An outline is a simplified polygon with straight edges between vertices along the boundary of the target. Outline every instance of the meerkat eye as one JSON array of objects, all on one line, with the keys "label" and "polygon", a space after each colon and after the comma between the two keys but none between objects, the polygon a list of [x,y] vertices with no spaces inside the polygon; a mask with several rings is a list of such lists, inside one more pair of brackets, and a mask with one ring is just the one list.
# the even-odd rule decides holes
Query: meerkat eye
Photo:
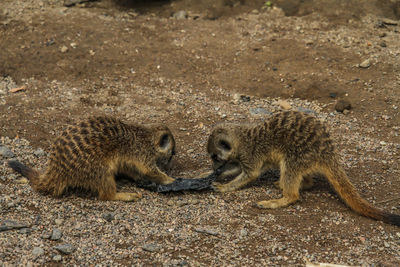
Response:
[{"label": "meerkat eye", "polygon": [[231,147],[229,143],[223,140],[222,139],[219,143],[219,146],[224,150],[230,151],[231,149]]},{"label": "meerkat eye", "polygon": [[160,139],[159,146],[162,148],[166,148],[168,146],[169,142],[169,135],[167,134],[163,134],[165,135],[162,135]]}]

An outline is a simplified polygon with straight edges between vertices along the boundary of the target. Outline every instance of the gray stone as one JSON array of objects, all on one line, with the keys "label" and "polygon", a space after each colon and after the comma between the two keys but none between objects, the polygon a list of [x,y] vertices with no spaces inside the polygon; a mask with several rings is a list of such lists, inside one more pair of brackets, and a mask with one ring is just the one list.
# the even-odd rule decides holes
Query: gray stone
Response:
[{"label": "gray stone", "polygon": [[44,250],[42,248],[38,247],[34,247],[32,251],[32,255],[35,257],[39,257],[44,254]]},{"label": "gray stone", "polygon": [[32,231],[32,229],[30,228],[21,228],[18,232],[21,234],[30,234]]},{"label": "gray stone", "polygon": [[336,104],[335,105],[335,110],[338,112],[343,112],[345,109],[350,110],[352,108],[351,103],[345,100],[338,100]]},{"label": "gray stone", "polygon": [[43,232],[41,238],[46,239],[50,239],[51,235],[51,233],[49,232]]},{"label": "gray stone", "polygon": [[247,230],[245,229],[241,229],[240,233],[240,237],[242,237],[242,238],[247,236],[248,234]]},{"label": "gray stone", "polygon": [[62,233],[59,229],[53,229],[53,230],[50,237],[51,240],[57,240],[61,239],[61,238],[63,234]]},{"label": "gray stone", "polygon": [[173,15],[174,18],[179,19],[186,19],[188,16],[187,12],[182,10],[175,12]]},{"label": "gray stone", "polygon": [[142,246],[142,249],[149,252],[156,252],[160,250],[160,246],[159,245],[154,243],[149,243],[151,244],[146,244]]},{"label": "gray stone", "polygon": [[8,148],[5,146],[0,146],[0,155],[5,158],[13,158],[15,156],[13,152]]},{"label": "gray stone", "polygon": [[337,94],[338,93],[332,92],[328,94],[330,95],[329,96],[332,98],[336,98]]},{"label": "gray stone", "polygon": [[106,213],[102,215],[103,219],[104,219],[109,222],[111,222],[113,219],[114,221],[115,213],[111,212],[110,213]]},{"label": "gray stone", "polygon": [[263,108],[250,108],[250,110],[249,110],[252,115],[270,115],[273,113]]},{"label": "gray stone", "polygon": [[35,156],[40,157],[45,156],[45,151],[41,148],[36,149],[34,152],[33,152]]},{"label": "gray stone", "polygon": [[64,254],[68,255],[74,252],[76,248],[73,245],[69,244],[60,244],[62,245],[58,245],[54,247],[55,249]]}]

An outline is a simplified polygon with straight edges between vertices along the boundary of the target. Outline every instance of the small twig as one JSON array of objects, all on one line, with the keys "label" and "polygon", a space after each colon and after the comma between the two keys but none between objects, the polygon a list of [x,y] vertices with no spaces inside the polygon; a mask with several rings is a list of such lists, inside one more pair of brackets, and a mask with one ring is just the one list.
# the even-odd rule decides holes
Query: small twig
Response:
[{"label": "small twig", "polygon": [[397,196],[397,197],[384,200],[377,202],[374,203],[376,204],[380,204],[390,202],[394,200],[399,200],[400,198],[400,196]]},{"label": "small twig", "polygon": [[26,87],[24,84],[23,86],[15,88],[13,88],[9,90],[11,93],[15,93],[19,91],[22,91],[26,89]]}]

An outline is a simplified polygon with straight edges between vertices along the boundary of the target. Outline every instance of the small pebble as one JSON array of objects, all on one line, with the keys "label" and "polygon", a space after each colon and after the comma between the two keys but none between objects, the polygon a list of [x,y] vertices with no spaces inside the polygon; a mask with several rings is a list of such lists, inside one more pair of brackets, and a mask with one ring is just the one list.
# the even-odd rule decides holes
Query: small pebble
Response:
[{"label": "small pebble", "polygon": [[367,68],[371,66],[371,62],[370,59],[366,59],[368,60],[365,60],[361,63],[359,65],[360,68]]},{"label": "small pebble", "polygon": [[45,155],[45,151],[41,148],[36,149],[34,152],[33,152],[35,156],[40,157],[44,156]]},{"label": "small pebble", "polygon": [[43,248],[38,247],[34,247],[32,251],[32,255],[36,258],[39,257],[44,254],[44,252]]},{"label": "small pebble", "polygon": [[60,49],[61,53],[66,53],[68,51],[68,47],[64,45],[64,47],[63,45]]},{"label": "small pebble", "polygon": [[287,101],[283,100],[279,100],[278,103],[278,104],[282,109],[287,110],[291,109],[292,107]]},{"label": "small pebble", "polygon": [[332,92],[328,94],[330,95],[329,96],[332,98],[336,98],[337,94],[338,93]]},{"label": "small pebble", "polygon": [[188,15],[186,11],[181,10],[179,11],[178,11],[173,14],[173,18],[178,19],[185,19],[189,16]]},{"label": "small pebble", "polygon": [[103,214],[102,218],[103,216],[103,220],[104,219],[109,222],[111,222],[113,219],[114,221],[115,213],[109,212],[111,213],[107,213]]},{"label": "small pebble", "polygon": [[56,262],[61,262],[62,260],[62,256],[58,254],[58,255],[53,256],[52,260]]}]

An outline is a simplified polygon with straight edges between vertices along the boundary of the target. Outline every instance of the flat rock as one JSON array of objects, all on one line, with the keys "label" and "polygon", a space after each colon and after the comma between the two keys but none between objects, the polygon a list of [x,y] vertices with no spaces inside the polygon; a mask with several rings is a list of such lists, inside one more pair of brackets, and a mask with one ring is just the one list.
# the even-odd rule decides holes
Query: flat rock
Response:
[{"label": "flat rock", "polygon": [[26,224],[24,224],[16,221],[8,220],[4,220],[0,226],[0,232],[5,231],[16,229],[26,228],[30,227]]},{"label": "flat rock", "polygon": [[249,112],[253,115],[270,115],[273,113],[263,108],[257,107],[259,108],[250,108]]},{"label": "flat rock", "polygon": [[51,234],[50,236],[50,240],[54,240],[55,241],[61,239],[62,235],[63,235],[61,231],[58,229],[53,229]]},{"label": "flat rock", "polygon": [[194,228],[194,232],[195,231],[199,233],[204,233],[210,235],[216,236],[220,234],[219,233],[211,229],[201,228]]},{"label": "flat rock", "polygon": [[32,229],[30,228],[21,228],[18,232],[21,234],[30,234],[32,231]]},{"label": "flat rock", "polygon": [[13,152],[8,148],[5,146],[0,146],[0,155],[5,158],[13,158],[15,156]]},{"label": "flat rock", "polygon": [[76,249],[73,245],[69,244],[60,244],[62,245],[58,245],[54,247],[56,250],[66,255],[68,255],[74,252]]},{"label": "flat rock", "polygon": [[149,252],[156,252],[160,250],[160,246],[159,245],[154,243],[149,243],[151,244],[146,244],[142,246],[142,249]]}]

